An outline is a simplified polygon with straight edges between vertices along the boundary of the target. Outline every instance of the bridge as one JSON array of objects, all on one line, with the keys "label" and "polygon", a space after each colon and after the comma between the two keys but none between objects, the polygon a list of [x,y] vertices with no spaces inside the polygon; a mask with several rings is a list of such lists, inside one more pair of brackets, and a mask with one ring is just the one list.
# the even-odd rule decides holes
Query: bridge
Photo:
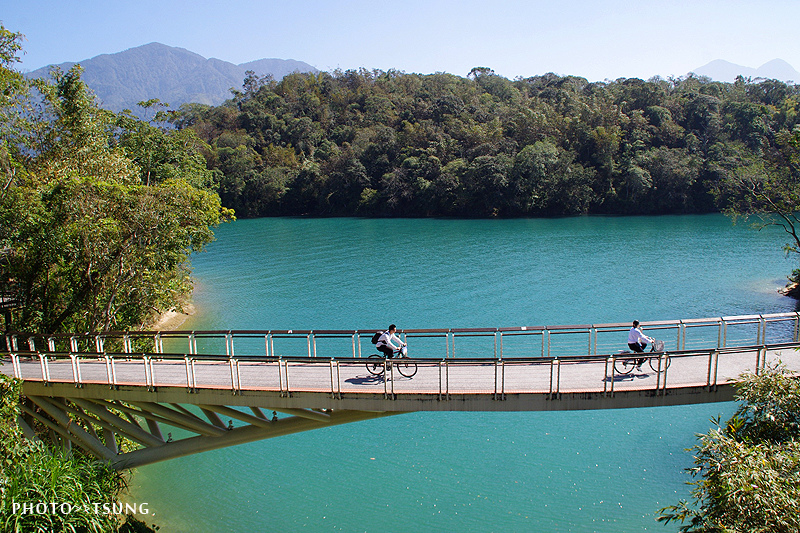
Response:
[{"label": "bridge", "polygon": [[[413,411],[521,411],[626,408],[726,401],[734,399],[734,385],[744,371],[756,372],[778,361],[800,374],[800,313],[784,313],[667,321],[641,322],[647,334],[665,341],[664,353],[645,353],[646,363],[629,373],[622,366],[632,355],[618,349],[626,344],[628,323],[500,328],[399,330],[417,372],[410,378],[400,373],[397,365],[379,359],[381,375],[368,372],[365,361],[374,350],[370,340],[375,330],[152,331],[110,332],[64,335],[8,333],[0,372],[23,380],[20,425],[27,437],[35,438],[34,427],[48,429],[51,439],[67,448],[76,445],[120,470],[205,451],[330,426]],[[119,436],[139,446],[119,448]]]}]

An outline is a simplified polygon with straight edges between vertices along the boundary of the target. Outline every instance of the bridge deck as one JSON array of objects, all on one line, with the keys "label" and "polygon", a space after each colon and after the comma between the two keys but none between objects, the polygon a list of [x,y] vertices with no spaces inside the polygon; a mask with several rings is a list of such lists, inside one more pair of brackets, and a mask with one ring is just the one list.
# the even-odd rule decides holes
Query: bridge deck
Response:
[{"label": "bridge deck", "polygon": [[[270,398],[271,405],[302,408],[342,408],[343,400],[351,408],[361,405],[365,408],[391,411],[426,410],[502,410],[502,399],[526,397],[529,402],[511,401],[505,410],[542,410],[542,399],[553,400],[567,396],[612,398],[641,392],[642,405],[659,404],[655,397],[689,395],[684,402],[715,401],[714,391],[739,379],[741,374],[780,360],[790,368],[800,370],[800,354],[793,344],[674,353],[662,356],[646,355],[654,367],[666,370],[653,370],[648,362],[628,375],[615,372],[615,356],[519,359],[409,359],[419,368],[413,377],[404,377],[390,364],[386,376],[368,373],[364,358],[233,358],[189,357],[164,354],[137,356],[129,354],[18,355],[0,370],[25,380],[28,386],[63,383],[82,390],[96,384],[106,397],[111,389],[129,392],[114,394],[124,400],[126,395],[141,398],[169,392],[172,397],[183,397],[182,403],[193,403],[192,396],[205,391],[216,395]],[[697,391],[705,391],[709,398],[701,401]],[[552,402],[546,409],[559,409]],[[71,394],[83,395],[78,389]],[[672,403],[682,403],[677,397]]]}]

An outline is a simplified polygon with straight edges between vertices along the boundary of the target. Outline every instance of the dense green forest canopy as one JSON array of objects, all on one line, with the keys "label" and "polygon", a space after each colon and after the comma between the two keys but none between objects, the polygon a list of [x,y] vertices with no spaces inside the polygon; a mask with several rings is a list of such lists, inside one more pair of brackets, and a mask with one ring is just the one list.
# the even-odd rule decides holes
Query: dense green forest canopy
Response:
[{"label": "dense green forest canopy", "polygon": [[218,107],[186,104],[171,118],[178,129],[190,128],[209,146],[204,155],[216,178],[223,203],[243,217],[278,215],[450,216],[484,217],[545,216],[592,213],[607,214],[687,213],[717,211],[727,206],[731,192],[725,184],[737,168],[757,163],[773,168],[787,167],[794,149],[789,142],[798,126],[799,87],[774,80],[739,79],[731,84],[690,76],[678,79],[629,79],[592,83],[583,78],[550,74],[510,81],[487,68],[475,68],[466,78],[444,73],[427,75],[361,70],[287,75],[281,82],[249,75],[231,100]]}]

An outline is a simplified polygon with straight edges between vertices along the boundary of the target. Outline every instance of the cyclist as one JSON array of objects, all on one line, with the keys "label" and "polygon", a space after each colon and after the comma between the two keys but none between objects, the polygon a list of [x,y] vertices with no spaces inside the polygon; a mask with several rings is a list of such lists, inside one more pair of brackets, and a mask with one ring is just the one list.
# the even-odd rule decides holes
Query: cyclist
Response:
[{"label": "cyclist", "polygon": [[[387,330],[379,337],[376,348],[380,351],[388,358],[393,358],[395,352],[401,349],[401,348],[407,344],[403,342],[395,335],[396,330],[396,326],[392,323]],[[392,341],[396,341],[400,346],[395,345]]]},{"label": "cyclist", "polygon": [[[644,348],[650,343],[654,342],[654,339],[645,335],[642,331],[639,325],[640,324],[638,320],[634,320],[632,324],[633,327],[629,330],[628,337],[628,346],[633,352],[640,353],[644,352]],[[639,358],[636,363],[638,369],[642,365],[646,358]]]}]

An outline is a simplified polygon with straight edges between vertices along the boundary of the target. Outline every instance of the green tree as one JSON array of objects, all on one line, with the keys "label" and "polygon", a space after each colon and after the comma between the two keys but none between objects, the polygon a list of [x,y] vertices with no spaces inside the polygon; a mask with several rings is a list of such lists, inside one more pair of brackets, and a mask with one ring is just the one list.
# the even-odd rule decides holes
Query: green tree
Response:
[{"label": "green tree", "polygon": [[0,139],[3,139],[3,144],[10,140],[11,144],[19,140],[18,134],[23,128],[20,123],[26,118],[19,113],[20,106],[24,105],[27,92],[27,84],[23,76],[17,71],[13,69],[14,65],[20,61],[18,55],[22,48],[21,43],[23,36],[19,33],[11,32],[0,23],[0,90],[0,130]]},{"label": "green tree", "polygon": [[0,246],[3,250],[2,281],[13,282],[21,305],[13,317],[17,328],[43,332],[138,327],[153,314],[178,306],[191,289],[187,263],[190,253],[201,250],[214,237],[211,229],[231,213],[221,208],[218,196],[202,187],[209,182],[204,160],[190,146],[196,139],[191,132],[167,132],[123,115],[119,117],[99,108],[80,77],[79,65],[64,73],[54,72],[54,83],[38,82],[36,88],[42,99],[20,93],[19,101],[38,101],[43,111],[33,116],[24,105],[3,106],[6,115],[24,114],[0,154],[6,177],[0,193]]},{"label": "green tree", "polygon": [[[744,164],[729,174],[716,191],[718,198],[727,202],[726,212],[735,218],[756,219],[754,226],[758,229],[773,227],[782,229],[788,240],[784,246],[784,251],[800,260],[800,191],[800,129],[796,129],[791,135],[784,135],[781,144],[781,156],[773,161],[761,159]],[[797,284],[800,280],[800,269],[794,269],[789,278],[790,284],[789,293],[795,296],[800,296]]]},{"label": "green tree", "polygon": [[[0,499],[0,530],[7,532],[22,532],[143,533],[156,531],[132,515],[118,515],[95,512],[95,505],[109,507],[118,503],[127,486],[127,476],[83,454],[77,449],[67,452],[47,445],[43,438],[30,439],[23,437],[17,421],[21,413],[18,406],[21,390],[21,382],[0,374]],[[58,503],[56,510],[49,506],[45,512],[21,513],[22,506],[36,506],[44,502]],[[62,512],[62,504],[68,505],[70,512]],[[47,430],[34,425],[40,432],[40,438]]]},{"label": "green tree", "polygon": [[115,184],[93,177],[80,178],[76,177],[33,188],[17,185],[3,197],[6,210],[18,209],[25,204],[25,212],[16,218],[15,234],[8,239],[12,251],[8,274],[21,285],[21,308],[16,319],[25,327],[46,332],[66,330],[91,331],[134,328],[139,326],[153,314],[175,307],[192,289],[186,263],[191,252],[201,250],[214,237],[210,228],[220,221],[219,199],[214,194],[191,187],[184,180],[169,181],[153,186]]},{"label": "green tree", "polygon": [[[172,179],[182,179],[199,189],[211,189],[214,185],[213,172],[207,168],[206,160],[203,154],[208,152],[210,148],[190,129],[177,130],[158,126],[135,118],[128,110],[116,116],[111,126],[116,126],[113,145],[122,149],[126,157],[137,165],[139,172],[139,180],[146,185],[157,184]],[[156,100],[139,103],[143,108],[149,108],[160,103]],[[161,122],[164,114],[160,111],[156,114],[153,122]]]},{"label": "green tree", "polygon": [[692,482],[692,502],[683,501],[660,510],[659,521],[666,523],[674,521],[682,522],[681,531],[695,533],[739,532],[744,533],[788,533],[800,530],[800,447],[800,384],[784,367],[775,365],[758,374],[745,375],[736,398],[742,403],[732,418],[724,425],[719,424],[707,434],[700,436],[700,442],[694,447],[695,465],[689,472],[699,480]]}]

